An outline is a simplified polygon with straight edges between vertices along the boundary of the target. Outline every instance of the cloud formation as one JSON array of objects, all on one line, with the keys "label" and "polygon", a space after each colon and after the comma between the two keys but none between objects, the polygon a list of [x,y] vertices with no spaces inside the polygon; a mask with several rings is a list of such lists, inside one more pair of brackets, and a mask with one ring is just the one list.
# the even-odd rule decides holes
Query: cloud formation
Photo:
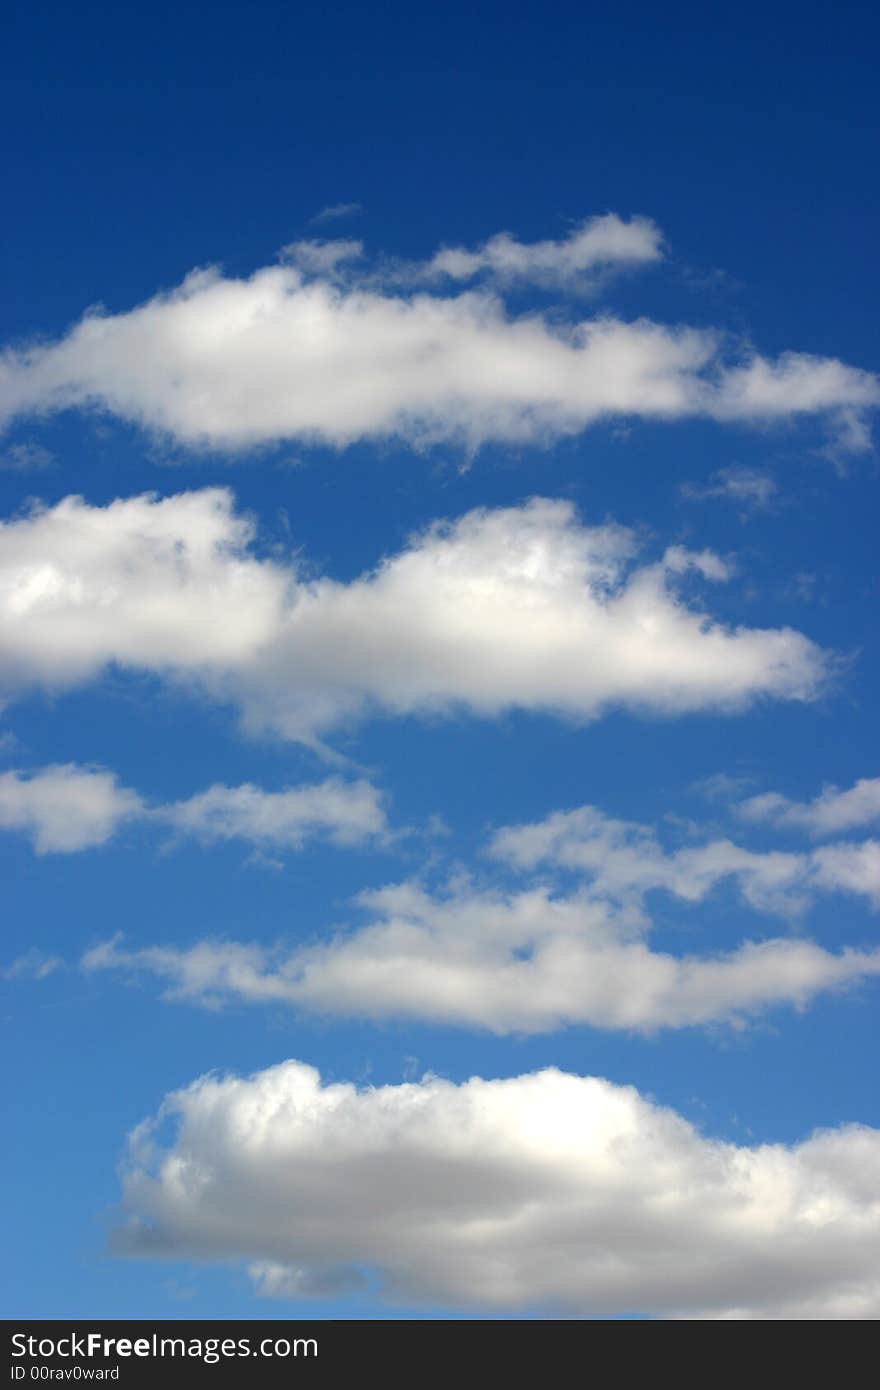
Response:
[{"label": "cloud formation", "polygon": [[[880,950],[830,952],[808,940],[782,937],[746,941],[732,951],[680,956],[652,950],[643,938],[651,925],[640,910],[583,891],[558,896],[542,885],[512,893],[476,889],[464,881],[435,894],[413,881],[360,894],[359,904],[371,917],[366,926],[306,946],[268,949],[256,943],[203,940],[190,947],[154,946],[126,950],[118,936],[91,949],[81,960],[85,971],[111,970],[132,976],[148,974],[167,982],[169,998],[214,1006],[223,1002],[282,1003],[324,1015],[374,1019],[403,1018],[504,1032],[540,1033],[574,1025],[639,1032],[722,1023],[740,1024],[749,1017],[779,1006],[805,1007],[817,994],[845,987],[880,974]],[[874,847],[874,878],[880,868],[880,844]]]},{"label": "cloud formation", "polygon": [[139,794],[120,785],[114,772],[68,764],[26,773],[11,771],[0,775],[0,829],[28,833],[38,854],[79,852],[108,842],[123,824],[138,820],[174,829],[179,835],[195,837],[206,844],[238,839],[259,849],[301,850],[308,841],[321,838],[344,848],[382,840],[389,834],[382,793],[366,779],[348,780],[333,776],[320,783],[269,791],[248,783],[235,787],[216,784],[190,798],[165,805],[150,806]]},{"label": "cloud formation", "polygon": [[[680,1115],[610,1081],[549,1070],[504,1080],[471,1079],[459,1085],[428,1075],[419,1083],[357,1090],[352,1084],[323,1084],[318,1071],[295,1060],[245,1078],[208,1076],[167,1097],[156,1121],[141,1125],[131,1136],[124,1179],[125,1225],[116,1233],[115,1248],[128,1254],[248,1262],[259,1293],[282,1298],[358,1287],[368,1270],[388,1300],[499,1312],[534,1307],[583,1315],[643,1314],[662,1317],[851,1318],[880,1316],[880,1134],[857,1124],[817,1133],[799,1144],[746,1146],[706,1138]],[[158,1123],[174,1126],[168,1148],[158,1142]]]},{"label": "cloud formation", "polygon": [[876,905],[880,905],[880,840],[868,840],[861,843],[841,843],[825,846],[813,852],[811,859],[815,867],[816,878],[820,885],[836,891],[848,891],[868,894]]},{"label": "cloud formation", "polygon": [[646,893],[661,889],[690,902],[700,902],[724,878],[734,878],[746,902],[755,909],[786,914],[802,911],[817,890],[852,891],[866,896],[880,907],[880,842],[869,840],[859,844],[838,844],[806,854],[774,851],[754,852],[723,838],[666,852],[649,826],[609,818],[597,807],[586,805],[569,812],[556,812],[540,822],[501,828],[489,844],[489,854],[522,870],[546,866],[574,870],[589,877],[591,894],[622,903],[641,904]]},{"label": "cloud formation", "polygon": [[802,830],[818,838],[859,827],[880,824],[880,778],[857,779],[853,787],[844,791],[829,785],[811,802],[797,802],[775,792],[757,795],[739,803],[735,810],[747,821],[767,823],[783,829]]},{"label": "cloud formation", "polygon": [[[294,242],[282,264],[260,269],[246,279],[231,279],[215,269],[192,271],[177,288],[124,313],[89,312],[58,342],[6,350],[0,361],[0,423],[67,409],[98,409],[191,446],[236,451],[284,441],[345,447],[358,441],[395,439],[418,448],[446,442],[472,451],[485,443],[545,443],[614,417],[666,421],[696,417],[759,426],[809,416],[830,418],[841,450],[869,447],[867,414],[880,403],[880,383],[874,375],[834,359],[788,351],[771,361],[715,331],[618,318],[511,312],[501,295],[479,285],[465,291],[403,287],[400,268],[354,270],[360,242]],[[650,221],[606,216],[587,223],[565,240],[524,244],[502,233],[475,251],[448,248],[418,268],[416,278],[453,282],[489,275],[498,285],[527,280],[567,289],[592,270],[651,262],[659,255],[659,233]]]},{"label": "cloud formation", "polygon": [[659,561],[637,564],[635,535],[615,525],[584,526],[571,503],[537,498],[519,507],[473,511],[451,523],[437,523],[351,583],[304,579],[295,565],[256,558],[254,528],[225,489],[211,488],[161,499],[146,494],[94,508],[75,496],[0,525],[0,693],[11,697],[35,685],[58,691],[95,678],[112,666],[163,676],[241,709],[246,726],[309,742],[345,721],[375,713],[398,716],[463,710],[486,717],[521,708],[585,721],[616,705],[645,713],[740,710],[762,697],[810,701],[820,693],[829,671],[827,655],[796,630],[725,627],[683,595],[695,575],[721,582],[729,572],[718,556],[671,547]]},{"label": "cloud formation", "polygon": [[148,495],[115,501],[104,507],[91,507],[79,497],[67,497],[52,508],[38,510],[0,525],[0,672],[6,694],[34,682],[58,690],[91,678],[110,664],[144,670],[192,672],[242,664],[276,634],[284,609],[288,575],[272,566],[254,561],[246,552],[254,530],[247,519],[235,516],[230,495],[216,488],[161,499]]},{"label": "cloud formation", "polygon": [[135,793],[120,786],[113,773],[66,764],[51,766],[30,774],[14,770],[0,774],[0,829],[18,831],[29,835],[37,854],[70,853],[92,848],[108,841],[122,823],[143,814],[143,803]]},{"label": "cloud formation", "polygon": [[349,847],[386,836],[388,827],[381,793],[366,779],[348,781],[335,777],[318,784],[270,792],[250,784],[234,787],[215,785],[189,799],[159,809],[155,814],[184,834],[193,835],[207,843],[225,840],[242,840],[255,846],[284,850],[300,850],[308,839],[323,835],[338,846]]},{"label": "cloud formation", "polygon": [[627,221],[612,213],[586,220],[563,239],[524,243],[507,232],[497,233],[475,251],[457,247],[443,248],[420,268],[423,278],[463,281],[486,275],[507,283],[521,281],[548,287],[572,288],[584,284],[603,271],[643,266],[661,260],[662,235],[651,219],[636,217]]}]

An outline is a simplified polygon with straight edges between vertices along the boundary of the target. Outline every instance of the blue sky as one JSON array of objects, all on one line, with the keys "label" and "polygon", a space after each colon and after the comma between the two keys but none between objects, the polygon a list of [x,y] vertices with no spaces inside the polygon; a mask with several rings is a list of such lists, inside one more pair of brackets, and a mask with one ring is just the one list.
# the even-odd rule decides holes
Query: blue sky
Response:
[{"label": "blue sky", "polygon": [[876,521],[876,109],[869,66],[878,24],[862,7],[744,6],[724,18],[684,5],[600,15],[582,6],[364,7],[152,5],[149,9],[18,7],[2,64],[8,216],[2,262],[0,855],[8,905],[0,987],[11,1139],[2,1158],[11,1207],[2,1303],[7,1317],[875,1316],[877,1312],[877,909],[880,898]]}]

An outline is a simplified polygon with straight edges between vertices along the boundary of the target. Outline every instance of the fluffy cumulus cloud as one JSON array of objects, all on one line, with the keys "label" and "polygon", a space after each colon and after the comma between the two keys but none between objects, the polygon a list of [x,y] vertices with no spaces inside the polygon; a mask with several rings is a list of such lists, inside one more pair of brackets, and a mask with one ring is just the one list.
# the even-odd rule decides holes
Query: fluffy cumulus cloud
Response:
[{"label": "fluffy cumulus cloud", "polygon": [[[223,1002],[280,1003],[326,1015],[379,1019],[404,1018],[505,1032],[543,1033],[573,1024],[645,1032],[722,1022],[740,1025],[748,1017],[782,1005],[804,1007],[819,993],[844,988],[880,974],[880,949],[829,951],[811,941],[787,936],[747,940],[734,950],[680,956],[652,949],[645,938],[651,926],[639,906],[582,890],[565,896],[538,885],[516,892],[490,891],[459,881],[434,894],[413,881],[360,894],[359,902],[370,918],[365,926],[293,949],[238,942],[203,940],[192,946],[124,948],[118,936],[93,948],[81,960],[84,970],[154,975],[166,983],[170,997],[213,1006]],[[822,885],[856,891],[856,881]]]},{"label": "fluffy cumulus cloud", "polygon": [[0,680],[7,691],[36,682],[57,690],[89,678],[111,663],[146,670],[190,672],[241,665],[276,635],[284,610],[288,575],[271,565],[258,563],[245,553],[253,531],[248,520],[235,516],[231,498],[224,490],[207,489],[164,499],[143,495],[92,508],[79,497],[68,497],[51,509],[40,509],[0,525],[0,627]]},{"label": "fluffy cumulus cloud", "polygon": [[807,832],[817,838],[864,826],[880,824],[880,778],[864,778],[857,780],[853,787],[843,790],[833,786],[826,787],[812,802],[797,802],[775,792],[760,794],[738,804],[737,811],[747,821],[768,823],[781,828]]},{"label": "fluffy cumulus cloud", "polygon": [[566,239],[527,244],[502,234],[475,250],[447,249],[423,265],[418,275],[446,282],[414,289],[400,285],[400,271],[360,267],[360,242],[295,242],[282,262],[237,280],[211,269],[192,272],[179,287],[125,313],[90,312],[59,341],[6,351],[0,362],[0,421],[71,408],[98,408],[192,446],[237,450],[290,439],[342,447],[359,440],[395,438],[417,446],[449,441],[473,450],[485,442],[541,442],[579,432],[598,421],[621,416],[666,421],[692,417],[759,425],[813,415],[835,420],[841,449],[868,447],[866,414],[880,402],[878,378],[835,359],[790,352],[770,361],[714,331],[603,316],[515,313],[490,286],[458,286],[476,276],[568,286],[592,271],[653,261],[659,253],[659,235],[651,223],[608,216],[590,222]]},{"label": "fluffy cumulus cloud", "polygon": [[0,829],[23,832],[29,836],[38,854],[77,852],[103,844],[113,836],[120,824],[142,814],[143,806],[137,794],[120,786],[112,773],[68,764],[47,767],[31,774],[13,771],[0,774]]},{"label": "fluffy cumulus cloud", "polygon": [[740,709],[760,696],[804,700],[817,695],[828,672],[827,659],[814,644],[792,629],[731,628],[715,621],[684,592],[695,576],[720,582],[728,572],[717,556],[673,547],[659,561],[637,564],[634,534],[614,525],[584,526],[569,502],[537,499],[518,507],[470,512],[453,523],[438,523],[413,538],[405,549],[350,583],[304,578],[294,566],[256,557],[252,523],[238,514],[228,491],[214,488],[161,499],[146,495],[94,508],[76,496],[0,525],[0,690],[8,696],[35,684],[57,690],[94,677],[110,665],[164,675],[239,706],[247,724],[308,742],[339,723],[372,711],[399,715],[464,710],[488,717],[516,707],[588,720],[614,704],[652,713]]},{"label": "fluffy cumulus cloud", "polygon": [[549,1070],[504,1080],[472,1079],[458,1085],[429,1075],[418,1083],[359,1090],[350,1084],[323,1084],[315,1069],[293,1060],[247,1078],[207,1076],[166,1098],[159,1120],[173,1129],[165,1148],[153,1122],[133,1133],[124,1178],[125,1223],[117,1233],[116,1248],[131,1254],[248,1262],[259,1292],[284,1297],[357,1287],[367,1270],[390,1300],[502,1312],[534,1307],[577,1314],[755,1318],[880,1316],[880,1134],[855,1125],[817,1133],[798,1144],[748,1147],[706,1138],[680,1115],[610,1081]]},{"label": "fluffy cumulus cloud", "polygon": [[107,843],[123,823],[139,820],[211,843],[236,839],[260,849],[299,850],[310,840],[326,839],[335,845],[349,847],[389,837],[383,794],[366,779],[348,780],[333,776],[320,783],[269,791],[250,784],[233,787],[217,784],[185,800],[151,806],[135,792],[120,785],[115,774],[105,770],[69,764],[26,773],[11,771],[0,775],[0,829],[28,833],[38,854],[76,852]]}]

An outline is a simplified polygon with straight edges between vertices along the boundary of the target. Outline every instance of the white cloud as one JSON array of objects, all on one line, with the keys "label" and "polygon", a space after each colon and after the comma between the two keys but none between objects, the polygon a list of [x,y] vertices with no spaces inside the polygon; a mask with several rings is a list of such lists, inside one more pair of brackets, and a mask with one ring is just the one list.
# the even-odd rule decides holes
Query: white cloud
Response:
[{"label": "white cloud", "polygon": [[880,906],[880,842],[872,840],[856,843],[838,843],[806,854],[774,851],[754,852],[725,838],[668,852],[661,846],[653,830],[642,824],[611,819],[594,806],[583,806],[572,811],[554,813],[541,822],[505,827],[495,833],[489,846],[489,854],[522,870],[547,865],[575,870],[588,876],[590,895],[639,906],[646,892],[661,889],[691,902],[700,902],[723,878],[734,877],[746,901],[756,910],[795,913],[804,909],[816,891],[850,892],[867,897],[874,906]]},{"label": "white cloud", "polygon": [[207,841],[242,839],[254,845],[288,850],[301,848],[307,839],[325,835],[338,846],[352,846],[387,835],[387,823],[380,792],[367,780],[345,781],[340,778],[331,778],[319,784],[291,788],[278,792],[269,792],[250,784],[234,787],[216,785],[189,799],[160,809],[157,814],[180,831]]},{"label": "white cloud", "polygon": [[851,368],[834,359],[820,359],[807,354],[786,352],[773,362],[759,357],[731,368],[722,375],[711,413],[715,419],[733,421],[740,419],[770,420],[800,413],[808,413],[840,407],[840,422],[844,436],[839,445],[857,452],[869,447],[869,436],[850,436],[850,423],[858,407],[877,402],[877,380],[866,373],[857,373],[858,385]]},{"label": "white cloud", "polygon": [[29,833],[38,854],[76,852],[106,843],[123,824],[135,819],[171,826],[181,835],[193,836],[206,843],[239,839],[261,849],[300,850],[307,841],[325,837],[338,846],[348,847],[386,838],[389,832],[381,792],[365,779],[347,781],[335,776],[320,783],[269,791],[250,784],[233,787],[216,784],[184,801],[151,807],[136,793],[119,785],[115,773],[71,764],[50,767],[26,774],[14,770],[0,775],[0,829]]},{"label": "white cloud", "polygon": [[797,802],[775,792],[758,795],[741,802],[736,808],[738,814],[748,821],[765,822],[787,829],[803,830],[818,837],[835,834],[855,828],[880,823],[880,778],[857,779],[853,787],[843,790],[828,785],[812,802]]},{"label": "white cloud", "polygon": [[663,558],[663,566],[671,574],[684,574],[693,569],[701,574],[704,579],[715,582],[725,582],[731,578],[734,571],[731,564],[709,550],[697,552],[692,551],[678,545],[667,548]]},{"label": "white cloud", "polygon": [[817,881],[823,886],[835,891],[846,891],[869,895],[876,905],[880,905],[880,841],[871,840],[860,843],[843,843],[826,846],[814,851],[811,857],[814,864]]},{"label": "white cloud", "polygon": [[587,220],[563,239],[523,243],[507,232],[497,233],[474,252],[459,247],[440,250],[422,267],[425,278],[468,280],[481,275],[489,275],[505,282],[518,280],[554,287],[574,287],[611,268],[639,267],[662,259],[662,236],[656,225],[647,218],[639,217],[626,221],[613,213]]},{"label": "white cloud", "polygon": [[[293,262],[260,269],[246,280],[229,279],[216,270],[194,270],[179,287],[125,313],[90,312],[59,342],[7,350],[0,364],[0,421],[71,408],[98,408],[194,447],[235,450],[292,440],[344,447],[357,441],[395,439],[418,447],[449,441],[472,451],[485,442],[543,442],[582,431],[599,420],[623,417],[669,421],[692,417],[759,425],[817,415],[836,421],[839,448],[864,449],[868,444],[866,413],[880,402],[878,378],[834,359],[791,353],[768,361],[714,331],[607,317],[563,322],[558,315],[510,314],[502,298],[482,288],[450,293],[402,290],[391,269],[339,275],[340,255],[348,261],[358,243],[298,242]],[[481,250],[441,252],[439,267],[468,277],[479,270],[566,282],[599,263],[631,264],[656,256],[658,235],[651,223],[606,217],[593,222],[565,241],[525,245],[508,238],[492,238]]]},{"label": "white cloud", "polygon": [[464,883],[435,896],[413,881],[362,894],[359,901],[372,918],[365,927],[295,949],[266,949],[257,944],[203,940],[190,948],[154,947],[126,950],[118,937],[95,947],[82,958],[83,969],[153,974],[168,983],[170,997],[213,1006],[226,1001],[281,1003],[327,1015],[376,1019],[405,1018],[506,1032],[546,1032],[570,1025],[645,1032],[722,1022],[739,1024],[747,1017],[784,1004],[804,1008],[813,997],[880,974],[880,950],[831,953],[807,940],[776,938],[746,942],[731,952],[679,957],[652,950],[641,938],[648,925],[640,913],[582,893],[555,897],[543,885],[517,893],[481,892]]},{"label": "white cloud", "polygon": [[284,610],[289,575],[275,567],[252,560],[246,552],[254,530],[246,518],[234,516],[231,496],[223,489],[206,489],[161,500],[147,494],[92,508],[77,496],[0,525],[0,670],[7,690],[33,682],[60,689],[89,678],[111,663],[145,670],[189,672],[242,665],[276,635]]},{"label": "white cloud", "polygon": [[724,838],[667,852],[652,829],[642,824],[613,819],[589,804],[571,811],[554,813],[541,822],[505,827],[494,834],[489,846],[489,854],[522,870],[548,865],[576,871],[589,877],[591,895],[623,903],[641,904],[646,893],[661,889],[689,902],[701,902],[720,881],[732,876],[749,905],[761,911],[795,912],[804,908],[811,885],[811,862],[808,856],[775,851],[754,853]]},{"label": "white cloud", "polygon": [[122,822],[142,814],[142,803],[134,793],[121,787],[112,773],[69,765],[50,766],[32,774],[10,771],[0,774],[0,829],[20,831],[30,835],[37,854],[77,852],[100,845],[110,839]]},{"label": "white cloud", "polygon": [[374,712],[399,715],[465,710],[488,717],[518,708],[589,720],[613,705],[650,713],[741,709],[762,696],[809,701],[819,693],[828,672],[827,657],[804,636],[790,629],[732,629],[714,621],[679,592],[685,570],[720,581],[729,570],[718,557],[671,548],[662,562],[634,565],[634,535],[615,525],[585,527],[570,502],[535,499],[517,508],[472,511],[453,523],[437,523],[370,572],[345,585],[328,578],[305,581],[292,566],[255,558],[253,525],[235,512],[231,494],[216,487],[163,499],[142,495],[95,508],[75,497],[0,526],[0,685],[7,696],[35,684],[58,690],[95,677],[111,665],[167,676],[241,708],[247,726],[310,742],[342,721]]},{"label": "white cloud", "polygon": [[[744,1146],[705,1138],[683,1117],[624,1086],[549,1070],[502,1080],[471,1079],[459,1085],[428,1075],[421,1082],[359,1090],[349,1084],[323,1084],[314,1068],[292,1060],[246,1078],[209,1076],[167,1096],[157,1119],[132,1133],[124,1179],[125,1224],[114,1245],[128,1254],[248,1262],[259,1293],[286,1298],[358,1285],[367,1270],[388,1300],[500,1311],[545,1310],[587,1315],[643,1314],[661,1317],[808,1318],[880,1317],[880,1133],[857,1124],[817,1133],[800,1144]],[[158,1124],[174,1126],[168,1148],[159,1146]]]}]

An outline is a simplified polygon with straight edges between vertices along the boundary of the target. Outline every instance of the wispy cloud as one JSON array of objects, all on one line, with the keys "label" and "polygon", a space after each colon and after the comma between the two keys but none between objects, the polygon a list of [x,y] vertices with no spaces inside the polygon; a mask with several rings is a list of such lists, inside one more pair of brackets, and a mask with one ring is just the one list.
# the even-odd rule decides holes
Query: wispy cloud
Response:
[{"label": "wispy cloud", "polygon": [[428,261],[409,267],[414,279],[468,281],[484,276],[509,284],[519,281],[549,288],[569,288],[588,287],[610,271],[641,267],[662,259],[662,236],[657,226],[647,218],[636,217],[628,221],[612,213],[587,220],[561,239],[525,243],[508,232],[496,234],[474,250],[450,246],[439,251]]},{"label": "wispy cloud", "polygon": [[770,474],[756,469],[739,466],[722,469],[715,472],[706,483],[687,482],[682,485],[681,494],[690,501],[721,500],[735,504],[744,513],[768,509],[779,501],[779,487]]},{"label": "wispy cloud", "polygon": [[776,792],[764,793],[740,802],[736,808],[739,815],[746,820],[767,823],[785,829],[801,830],[818,837],[836,834],[860,827],[880,824],[880,778],[858,779],[851,789],[842,790],[833,786],[825,787],[819,795],[809,802],[798,802]]},{"label": "wispy cloud", "polygon": [[39,444],[29,443],[20,443],[10,445],[0,451],[0,471],[27,472],[36,472],[45,470],[53,466],[56,461],[55,456],[47,449]]},{"label": "wispy cloud", "polygon": [[358,216],[363,214],[364,210],[363,206],[357,202],[339,202],[324,207],[310,219],[312,224],[319,224]]},{"label": "wispy cloud", "polygon": [[0,967],[0,977],[9,981],[22,980],[40,981],[47,978],[63,966],[63,960],[57,955],[49,955],[36,949],[32,949],[18,957],[6,967]]},{"label": "wispy cloud", "polygon": [[[795,915],[803,910],[817,890],[842,887],[833,881],[822,850],[803,853],[745,849],[726,837],[667,851],[651,826],[610,818],[597,808],[589,805],[553,814],[541,821],[502,828],[495,833],[489,845],[489,855],[524,872],[544,866],[573,870],[590,877],[590,895],[640,907],[646,894],[662,890],[688,902],[701,902],[722,880],[733,880],[746,901],[756,910]],[[880,845],[871,841],[842,847],[850,857],[865,853],[859,891],[880,906]]]},{"label": "wispy cloud", "polygon": [[[710,894],[725,880],[735,885],[747,910],[793,918],[823,894],[852,894],[880,907],[880,841],[837,843],[805,853],[748,850],[726,839],[666,851],[651,827],[610,819],[592,806],[497,831],[488,845],[490,858],[533,876],[524,888],[486,888],[460,876],[434,891],[413,880],[362,893],[357,900],[367,924],[297,947],[205,939],[188,946],[125,947],[117,936],[85,954],[83,969],[154,975],[166,984],[170,997],[213,1006],[226,1002],[275,1003],[329,1015],[377,1019],[402,1018],[505,1032],[547,1032],[572,1025],[641,1032],[723,1023],[741,1024],[748,1018],[785,1005],[804,1008],[815,996],[880,975],[880,949],[829,951],[809,940],[766,935],[758,928],[735,949],[677,956],[651,948],[648,899],[659,892],[702,909],[699,918],[711,922]],[[547,881],[558,873],[576,874],[577,884],[556,892]]]}]

